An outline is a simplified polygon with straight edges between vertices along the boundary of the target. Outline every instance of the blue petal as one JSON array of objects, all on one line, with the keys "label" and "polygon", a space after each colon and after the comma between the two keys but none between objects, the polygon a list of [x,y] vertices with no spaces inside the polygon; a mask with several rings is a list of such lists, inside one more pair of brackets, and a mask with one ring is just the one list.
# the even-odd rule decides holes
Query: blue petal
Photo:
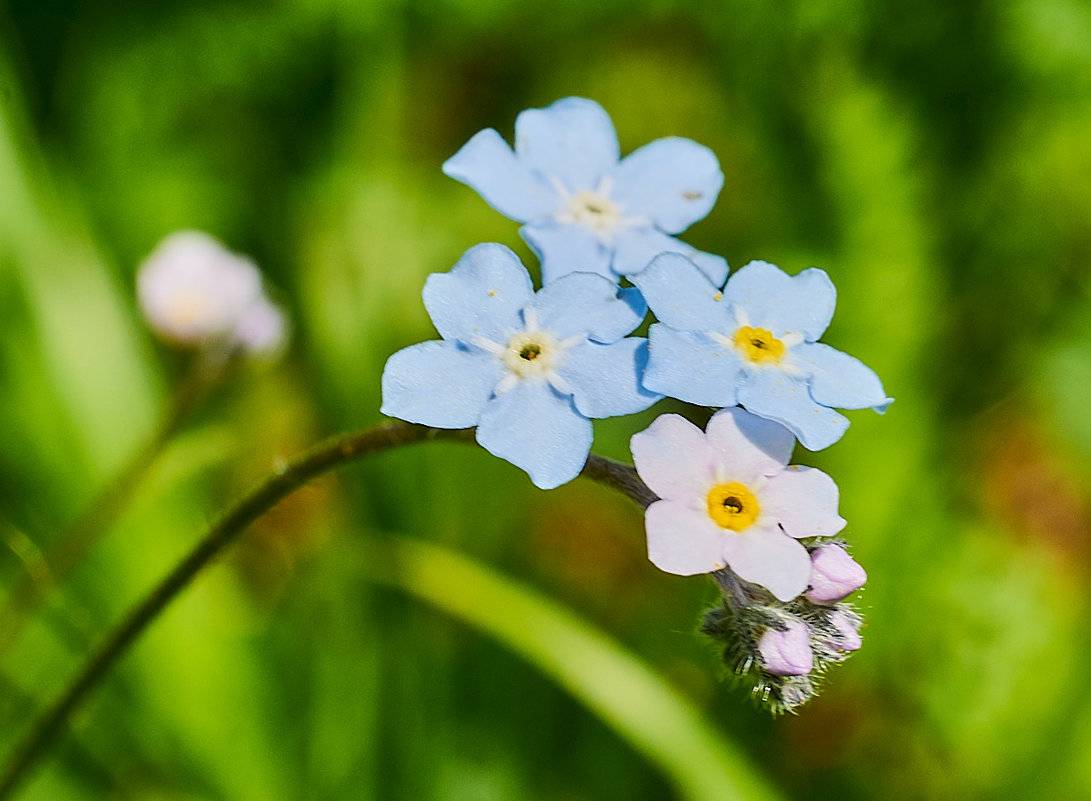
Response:
[{"label": "blue petal", "polygon": [[470,248],[449,272],[429,275],[423,291],[424,304],[437,330],[444,339],[454,339],[470,342],[476,335],[504,344],[515,331],[522,330],[521,310],[533,295],[533,286],[529,275],[516,255],[505,246],[487,242]]},{"label": "blue petal", "polygon": [[568,384],[572,392],[576,408],[589,418],[602,418],[635,413],[644,410],[662,397],[641,387],[641,380],[647,361],[647,340],[634,337],[607,345],[589,342],[576,346],[565,352],[557,372]]},{"label": "blue petal", "polygon": [[639,289],[633,285],[628,287],[622,287],[619,292],[619,298],[624,302],[629,305],[633,313],[639,316],[642,322],[648,311],[648,307]]},{"label": "blue petal", "polygon": [[689,259],[674,253],[664,253],[656,258],[647,269],[631,278],[659,322],[681,331],[715,331],[727,334],[734,330],[734,322],[718,288]]},{"label": "blue petal", "polygon": [[508,145],[494,129],[486,129],[477,133],[453,156],[444,163],[442,169],[445,174],[475,189],[494,209],[511,218],[521,222],[550,215],[558,209],[561,201],[556,189],[518,160]]},{"label": "blue petal", "polygon": [[585,333],[595,340],[606,343],[615,342],[634,330],[643,320],[646,310],[641,302],[635,309],[630,296],[623,300],[619,295],[619,288],[614,282],[593,273],[572,273],[547,285],[537,293],[531,303],[537,314],[539,328],[561,340],[578,333]]},{"label": "blue petal", "polygon": [[490,452],[526,471],[535,485],[543,489],[551,489],[574,479],[583,468],[590,450],[593,436],[591,422],[574,408],[571,397],[559,395],[546,381],[521,380],[510,390],[495,397],[485,408],[476,432],[477,441]]},{"label": "blue petal", "polygon": [[518,115],[515,125],[515,153],[525,165],[547,179],[556,178],[572,193],[597,189],[600,179],[616,168],[620,154],[615,129],[605,110],[592,100],[570,97],[555,102],[547,108],[526,110]]},{"label": "blue petal", "polygon": [[872,408],[882,414],[894,399],[886,396],[878,376],[858,359],[820,343],[804,343],[791,350],[792,363],[800,366],[811,374],[810,392],[813,399],[823,405],[837,408],[852,409]]},{"label": "blue petal", "polygon": [[552,222],[530,224],[520,228],[520,234],[541,261],[542,281],[544,286],[572,272],[589,272],[601,275],[616,283],[617,277],[610,268],[612,251],[600,242],[590,229],[582,225]]},{"label": "blue petal", "polygon": [[742,361],[732,347],[711,340],[703,333],[676,331],[663,324],[653,324],[649,331],[649,361],[643,383],[648,390],[691,403],[714,407],[727,407],[736,405],[736,390],[739,383]]},{"label": "blue petal", "polygon": [[730,279],[724,289],[725,300],[733,306],[740,306],[745,309],[753,326],[765,328],[777,336],[790,332],[802,333],[808,342],[819,338],[828,326],[833,315],[836,299],[835,288],[825,272],[812,267],[794,276],[789,276],[774,265],[761,261],[753,261],[736,272]]},{"label": "blue petal", "polygon": [[738,402],[751,412],[782,424],[794,433],[801,444],[810,451],[821,450],[839,440],[849,425],[847,418],[833,410],[819,404],[813,400],[804,379],[792,377],[775,368],[764,368],[751,371],[738,390]]},{"label": "blue petal", "polygon": [[685,243],[650,226],[639,226],[621,230],[615,235],[613,268],[616,273],[631,277],[642,272],[660,254],[666,252],[680,254],[694,262],[716,287],[722,287],[728,272],[728,265],[725,259],[696,250]]},{"label": "blue petal", "polygon": [[723,184],[723,176],[716,157],[708,148],[688,139],[670,137],[651,142],[627,156],[616,171],[613,198],[623,206],[622,214],[626,216],[647,216],[659,228],[668,233],[679,233],[709,213]]},{"label": "blue petal", "polygon": [[428,341],[398,351],[388,359],[382,377],[382,414],[415,423],[449,429],[467,428],[476,425],[503,372],[503,366],[496,356],[480,350],[467,348],[452,342]]},{"label": "blue petal", "polygon": [[685,254],[716,286],[723,286],[729,270],[728,262],[723,257],[700,251],[692,250]]}]

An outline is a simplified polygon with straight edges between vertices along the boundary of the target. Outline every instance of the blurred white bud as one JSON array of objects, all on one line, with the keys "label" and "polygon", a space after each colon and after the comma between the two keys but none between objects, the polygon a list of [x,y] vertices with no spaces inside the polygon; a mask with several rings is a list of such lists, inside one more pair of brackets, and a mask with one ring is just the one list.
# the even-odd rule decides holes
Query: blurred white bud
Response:
[{"label": "blurred white bud", "polygon": [[265,296],[261,273],[252,261],[227,249],[215,238],[199,231],[180,231],[166,237],[144,261],[137,274],[137,293],[139,302],[149,326],[163,338],[177,345],[188,347],[220,346],[239,349],[246,353],[266,355],[280,349],[286,337],[287,327],[282,311]]},{"label": "blurred white bud", "polygon": [[284,345],[287,335],[287,326],[285,317],[281,309],[263,296],[249,306],[239,318],[233,332],[233,339],[238,346],[248,354],[263,356],[273,354]]}]

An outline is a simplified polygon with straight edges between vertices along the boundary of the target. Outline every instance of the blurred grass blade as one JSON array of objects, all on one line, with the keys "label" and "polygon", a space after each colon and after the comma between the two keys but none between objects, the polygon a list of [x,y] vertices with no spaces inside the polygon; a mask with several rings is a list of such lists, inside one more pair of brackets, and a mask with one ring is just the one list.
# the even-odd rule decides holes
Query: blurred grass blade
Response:
[{"label": "blurred grass blade", "polygon": [[74,192],[50,169],[33,133],[18,87],[7,77],[15,73],[0,45],[0,188],[0,281],[18,289],[20,315],[24,304],[30,326],[23,346],[40,358],[41,366],[18,380],[4,379],[4,389],[18,418],[0,421],[5,429],[27,430],[32,443],[53,442],[54,471],[62,475],[74,474],[73,463],[88,468],[100,481],[113,473],[155,420],[159,391],[147,347],[147,338],[136,323],[131,290],[114,276],[93,242]]},{"label": "blurred grass blade", "polygon": [[403,589],[498,639],[555,680],[662,770],[679,789],[681,797],[695,801],[778,799],[780,794],[728,748],[722,735],[713,729],[693,703],[670,686],[649,667],[602,632],[561,605],[467,557],[433,544],[407,539],[393,539],[396,568],[391,572],[375,571],[375,579]]}]

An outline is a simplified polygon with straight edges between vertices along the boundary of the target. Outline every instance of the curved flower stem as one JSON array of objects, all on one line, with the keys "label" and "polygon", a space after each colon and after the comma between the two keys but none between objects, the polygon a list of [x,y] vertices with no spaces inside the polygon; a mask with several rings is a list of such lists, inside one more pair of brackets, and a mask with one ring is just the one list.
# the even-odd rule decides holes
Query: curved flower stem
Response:
[{"label": "curved flower stem", "polygon": [[61,585],[82,562],[114,522],[166,446],[184,425],[193,412],[224,377],[234,362],[231,353],[207,351],[196,356],[192,366],[173,392],[170,408],[149,440],[133,454],[119,472],[47,551],[34,554],[0,610],[0,662],[14,645],[26,623],[32,618],[47,599],[50,590]]},{"label": "curved flower stem", "polygon": [[[138,603],[92,655],[62,693],[35,723],[28,735],[16,749],[0,777],[0,800],[9,799],[30,770],[64,730],[69,719],[86,697],[173,599],[216,557],[259,517],[308,481],[332,469],[370,455],[417,442],[439,439],[473,443],[473,430],[443,430],[397,421],[388,421],[373,428],[330,438],[289,462],[259,484],[225,513],[183,559],[144,600]],[[655,498],[631,467],[591,454],[583,472],[589,478],[615,488],[645,508]]]}]

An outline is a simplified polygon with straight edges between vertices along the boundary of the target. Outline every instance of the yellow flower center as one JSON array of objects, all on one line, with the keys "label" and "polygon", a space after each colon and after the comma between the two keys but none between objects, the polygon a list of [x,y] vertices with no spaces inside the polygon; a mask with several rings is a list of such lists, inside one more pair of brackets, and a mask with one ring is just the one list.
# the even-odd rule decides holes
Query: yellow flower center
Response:
[{"label": "yellow flower center", "polygon": [[742,326],[735,332],[733,343],[742,355],[750,361],[756,363],[778,363],[786,353],[786,346],[767,329]]},{"label": "yellow flower center", "polygon": [[742,531],[754,523],[760,514],[760,507],[756,498],[747,487],[737,482],[731,482],[713,487],[709,492],[707,498],[707,505],[709,516],[718,526],[735,531]]}]

